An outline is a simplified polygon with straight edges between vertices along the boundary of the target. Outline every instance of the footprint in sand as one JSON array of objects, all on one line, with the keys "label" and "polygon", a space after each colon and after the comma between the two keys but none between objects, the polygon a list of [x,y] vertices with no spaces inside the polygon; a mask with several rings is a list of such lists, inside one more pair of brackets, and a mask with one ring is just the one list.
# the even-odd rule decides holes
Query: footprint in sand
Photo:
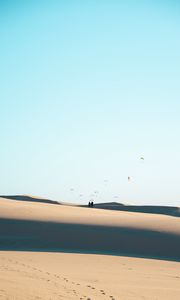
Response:
[{"label": "footprint in sand", "polygon": [[76,292],[72,292],[75,293],[73,294],[77,296],[77,293]]},{"label": "footprint in sand", "polygon": [[67,283],[68,281],[68,279],[67,278],[63,278],[63,281],[64,279]]}]

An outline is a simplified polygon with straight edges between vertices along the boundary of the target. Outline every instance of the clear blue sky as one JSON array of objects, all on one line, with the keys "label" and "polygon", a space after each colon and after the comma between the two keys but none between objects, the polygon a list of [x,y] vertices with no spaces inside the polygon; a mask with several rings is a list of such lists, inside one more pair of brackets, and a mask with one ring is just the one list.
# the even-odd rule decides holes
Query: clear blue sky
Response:
[{"label": "clear blue sky", "polygon": [[[1,194],[28,194],[46,197],[63,201],[80,202],[86,203],[91,198],[98,202],[113,201],[142,204],[180,205],[180,20],[180,1],[152,1],[117,1],[113,0],[61,1],[52,0],[46,1],[15,1],[8,0],[0,3],[0,147]],[[95,198],[94,191],[100,191]],[[140,160],[141,156],[145,157],[144,161]],[[129,175],[132,181],[127,181]]]}]

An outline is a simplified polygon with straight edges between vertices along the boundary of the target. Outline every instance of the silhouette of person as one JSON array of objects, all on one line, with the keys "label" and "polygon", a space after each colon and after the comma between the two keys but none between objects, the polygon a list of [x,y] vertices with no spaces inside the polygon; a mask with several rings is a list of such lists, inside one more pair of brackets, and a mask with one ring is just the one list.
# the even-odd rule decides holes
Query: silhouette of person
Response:
[{"label": "silhouette of person", "polygon": [[95,206],[94,205],[93,200],[91,203],[91,207]]},{"label": "silhouette of person", "polygon": [[91,203],[89,201],[88,206],[91,207]]}]

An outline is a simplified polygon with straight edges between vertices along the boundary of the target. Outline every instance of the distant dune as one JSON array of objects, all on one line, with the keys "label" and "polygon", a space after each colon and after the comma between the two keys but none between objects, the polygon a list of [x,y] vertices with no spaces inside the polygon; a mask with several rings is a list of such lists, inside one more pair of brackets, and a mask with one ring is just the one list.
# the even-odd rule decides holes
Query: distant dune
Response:
[{"label": "distant dune", "polygon": [[26,201],[11,201],[0,197],[0,249],[13,250],[35,250],[40,249],[43,251],[70,251],[94,253],[103,253],[121,255],[149,257],[157,257],[159,258],[180,260],[180,225],[179,218],[170,216],[119,211],[91,208],[76,207],[61,205],[52,205],[45,203]]},{"label": "distant dune", "polygon": [[167,206],[158,206],[146,205],[142,206],[134,205],[125,205],[120,203],[114,202],[111,202],[107,203],[98,203],[94,205],[94,207],[104,209],[117,210],[122,211],[137,212],[142,213],[161,214],[173,216],[180,217],[180,209],[179,207]]},{"label": "distant dune", "polygon": [[57,201],[56,201],[48,199],[42,198],[26,195],[0,195],[0,198],[3,198],[11,200],[25,201],[36,202],[44,203],[55,204],[61,204]]}]

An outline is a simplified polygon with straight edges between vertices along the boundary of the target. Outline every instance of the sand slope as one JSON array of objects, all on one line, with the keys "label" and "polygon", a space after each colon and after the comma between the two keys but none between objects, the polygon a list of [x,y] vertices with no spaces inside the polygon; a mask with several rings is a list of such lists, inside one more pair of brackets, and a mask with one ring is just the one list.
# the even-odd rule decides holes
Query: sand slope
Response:
[{"label": "sand slope", "polygon": [[[144,205],[146,206],[140,205],[129,205],[116,202],[107,202],[105,203],[96,203],[94,204],[94,208],[123,211],[134,212],[146,213],[167,215],[180,217],[180,207],[168,206],[164,206]],[[0,195],[0,198],[4,198],[10,200],[14,200],[38,203],[36,202],[42,203],[55,204],[72,206],[87,207],[87,205],[77,204],[59,201],[32,196],[28,195]]]},{"label": "sand slope", "polygon": [[69,300],[126,300],[137,300],[141,299],[150,300],[154,299],[163,300],[178,300],[180,292],[180,264],[176,262],[160,261],[156,260],[99,255],[79,254],[50,253],[32,252],[12,252],[0,252],[0,299],[27,300],[54,300],[58,299]]},{"label": "sand slope", "polygon": [[76,207],[17,201],[9,201],[6,199],[0,199],[0,249],[23,250],[39,249],[47,251],[75,251],[92,253],[97,252],[97,253],[122,254],[134,256],[155,257],[180,260],[180,223],[179,218],[162,215],[147,214],[115,211]]}]

